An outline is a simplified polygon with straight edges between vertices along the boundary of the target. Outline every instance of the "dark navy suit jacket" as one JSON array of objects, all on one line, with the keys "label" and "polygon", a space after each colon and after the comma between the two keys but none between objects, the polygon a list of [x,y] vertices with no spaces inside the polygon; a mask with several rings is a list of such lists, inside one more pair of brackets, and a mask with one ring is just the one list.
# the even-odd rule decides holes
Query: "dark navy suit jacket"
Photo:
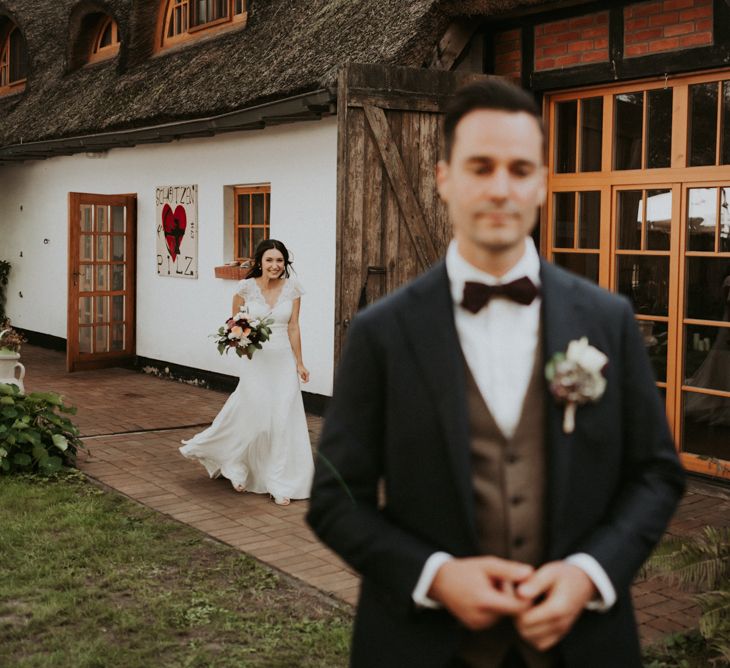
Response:
[{"label": "dark navy suit jacket", "polygon": [[[478,555],[471,471],[464,364],[455,328],[448,278],[442,262],[424,275],[360,313],[351,325],[322,435],[308,521],[321,539],[363,575],[352,649],[352,666],[377,668],[446,667],[456,653],[462,628],[448,612],[417,609],[410,598],[427,558],[435,551],[446,551],[458,557]],[[639,644],[629,592],[632,579],[664,531],[683,490],[684,476],[672,441],[645,348],[628,301],[545,261],[541,263],[543,348],[546,361],[582,336],[608,356],[606,391],[600,401],[578,407],[574,432],[566,435],[562,428],[563,409],[546,390],[546,443],[548,451],[547,540],[548,562],[582,551],[593,556],[605,570],[617,592],[618,602],[606,613],[585,611],[558,647],[566,668],[608,668],[640,666]],[[385,504],[379,502],[379,483],[384,480]]]}]

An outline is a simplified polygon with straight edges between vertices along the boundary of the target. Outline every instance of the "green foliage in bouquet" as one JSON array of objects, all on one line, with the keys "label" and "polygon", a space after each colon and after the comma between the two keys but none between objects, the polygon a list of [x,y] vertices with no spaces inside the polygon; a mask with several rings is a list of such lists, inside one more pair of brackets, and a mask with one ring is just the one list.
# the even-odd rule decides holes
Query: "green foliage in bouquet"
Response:
[{"label": "green foliage in bouquet", "polygon": [[78,429],[69,418],[61,413],[75,414],[76,408],[64,404],[60,396],[52,392],[22,394],[15,384],[0,384],[0,474],[18,472],[48,474],[56,473],[65,465],[74,465],[78,448],[82,448]]},{"label": "green foliage in bouquet", "polygon": [[257,349],[262,350],[262,344],[268,341],[271,335],[271,326],[274,322],[272,318],[254,319],[249,320],[247,315],[240,313],[228,319],[225,324],[219,328],[216,334],[211,335],[215,340],[218,352],[222,355],[232,349],[240,357],[246,356],[250,360]]},{"label": "green foliage in bouquet", "polygon": [[699,630],[708,648],[714,655],[709,657],[710,665],[730,665],[730,528],[717,528],[705,526],[702,535],[671,537],[662,541],[644,569],[648,575],[659,574],[671,582],[683,588],[697,592],[694,597],[701,611]]}]

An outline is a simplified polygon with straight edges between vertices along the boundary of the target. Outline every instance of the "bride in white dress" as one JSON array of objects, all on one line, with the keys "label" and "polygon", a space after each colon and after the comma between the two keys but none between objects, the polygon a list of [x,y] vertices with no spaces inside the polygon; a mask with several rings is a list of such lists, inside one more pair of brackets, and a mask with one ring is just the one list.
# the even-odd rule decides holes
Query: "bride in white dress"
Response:
[{"label": "bride in white dress", "polygon": [[305,499],[309,497],[313,471],[313,459],[299,383],[308,381],[309,373],[302,361],[299,321],[300,297],[303,291],[298,281],[289,276],[290,261],[287,249],[280,241],[269,239],[258,244],[253,267],[248,278],[240,282],[233,300],[233,315],[244,307],[252,318],[273,318],[270,339],[249,359],[241,358],[240,380],[235,391],[228,399],[210,427],[185,442],[179,451],[186,457],[199,460],[212,478],[222,475],[230,480],[235,490],[240,492],[269,493],[278,505],[288,505],[291,499]]}]

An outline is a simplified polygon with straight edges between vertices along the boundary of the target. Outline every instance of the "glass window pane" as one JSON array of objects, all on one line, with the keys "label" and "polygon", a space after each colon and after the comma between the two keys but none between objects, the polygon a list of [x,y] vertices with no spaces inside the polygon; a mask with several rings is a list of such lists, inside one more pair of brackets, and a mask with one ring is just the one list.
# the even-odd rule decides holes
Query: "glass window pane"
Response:
[{"label": "glass window pane", "polygon": [[707,395],[691,392],[683,392],[683,420],[682,439],[684,451],[724,460],[730,460],[730,398]]},{"label": "glass window pane", "polygon": [[722,129],[721,164],[730,164],[730,80],[722,82],[722,123],[721,127]]},{"label": "glass window pane", "polygon": [[109,235],[97,235],[96,240],[96,255],[95,259],[98,261],[109,261]]},{"label": "glass window pane", "polygon": [[125,299],[124,295],[115,295],[111,297],[111,319],[114,321],[124,321],[124,303]]},{"label": "glass window pane", "polygon": [[109,327],[106,325],[95,327],[94,346],[94,352],[96,353],[109,352]]},{"label": "glass window pane", "polygon": [[80,260],[86,260],[90,261],[93,260],[93,237],[90,235],[80,235]]},{"label": "glass window pane", "polygon": [[718,99],[718,84],[714,82],[689,85],[690,106],[689,113],[689,166],[714,165],[716,161]]},{"label": "glass window pane", "polygon": [[625,249],[637,250],[641,249],[641,231],[643,211],[642,212],[643,191],[626,190],[618,192],[618,219],[617,223],[618,235],[618,248]]},{"label": "glass window pane", "polygon": [[91,206],[86,205],[82,205],[80,209],[80,228],[82,232],[92,232],[92,210]]},{"label": "glass window pane", "polygon": [[91,324],[93,316],[92,311],[92,297],[79,297],[79,324]]},{"label": "glass window pane", "polygon": [[583,248],[598,249],[600,244],[600,225],[601,203],[601,195],[600,191],[579,192],[579,247]]},{"label": "glass window pane", "polygon": [[79,288],[80,292],[88,292],[93,290],[93,265],[89,264],[80,265],[79,272],[80,270],[79,281]]},{"label": "glass window pane", "polygon": [[237,224],[240,226],[245,226],[250,224],[250,194],[238,195],[238,217]]},{"label": "glass window pane", "polygon": [[581,171],[601,171],[603,107],[603,98],[589,98],[581,101],[581,154],[580,167]]},{"label": "glass window pane", "polygon": [[124,324],[114,324],[111,328],[111,342],[110,349],[114,351],[120,351],[124,349]]},{"label": "glass window pane", "polygon": [[125,207],[121,206],[111,206],[111,228],[113,233],[125,233]]},{"label": "glass window pane", "polygon": [[109,298],[105,296],[100,297],[95,297],[95,323],[104,323],[109,321]]},{"label": "glass window pane", "polygon": [[617,291],[625,295],[632,303],[634,310],[637,314],[668,316],[668,310],[669,256],[660,256],[622,255],[617,257]]},{"label": "glass window pane", "polygon": [[553,215],[554,235],[554,247],[559,248],[574,248],[575,201],[575,192],[563,192],[554,194],[554,211]]},{"label": "glass window pane", "polygon": [[730,327],[715,327],[688,325],[685,329],[685,369],[684,374],[685,384],[697,387],[730,392]]},{"label": "glass window pane", "polygon": [[730,187],[720,188],[721,205],[720,208],[720,242],[719,251],[725,253],[730,251]]},{"label": "glass window pane", "polygon": [[111,267],[111,290],[117,291],[124,290],[125,268],[125,264],[112,264]]},{"label": "glass window pane", "polygon": [[250,230],[249,226],[244,228],[237,228],[238,239],[239,259],[252,257],[252,253],[249,247],[249,242]]},{"label": "glass window pane", "polygon": [[688,251],[714,251],[716,223],[717,201],[717,188],[691,188],[688,193],[688,210],[687,215],[688,237]]},{"label": "glass window pane", "polygon": [[79,353],[91,353],[92,351],[91,343],[92,337],[92,331],[93,331],[91,327],[83,327],[83,326],[79,328]]},{"label": "glass window pane", "polygon": [[671,167],[672,106],[672,88],[649,91],[647,95],[647,144],[646,159],[648,168]]},{"label": "glass window pane", "polygon": [[646,227],[646,249],[651,250],[670,250],[670,243],[672,205],[672,191],[667,189],[647,190]]},{"label": "glass window pane", "polygon": [[555,140],[556,151],[555,158],[555,173],[572,173],[576,171],[576,147],[577,125],[577,100],[561,102],[556,105],[556,117]]},{"label": "glass window pane", "polygon": [[108,214],[107,207],[103,206],[96,206],[96,232],[109,232],[108,218]]},{"label": "glass window pane", "polygon": [[599,274],[599,258],[598,254],[574,253],[555,253],[552,258],[556,264],[566,269],[597,283]]},{"label": "glass window pane", "polygon": [[265,228],[261,227],[253,228],[252,233],[253,238],[252,245],[253,249],[252,252],[252,256],[257,245],[267,237]]},{"label": "glass window pane", "polygon": [[252,218],[251,225],[264,225],[265,221],[265,198],[264,194],[254,194],[252,197]]},{"label": "glass window pane", "polygon": [[27,75],[27,50],[23,36],[18,29],[14,29],[11,33],[9,39],[10,62],[9,79],[12,82],[24,79]]},{"label": "glass window pane", "polygon": [[686,270],[686,317],[696,319],[719,321],[728,321],[730,305],[728,301],[730,297],[730,258],[687,257]]},{"label": "glass window pane", "polygon": [[96,281],[95,290],[109,290],[109,265],[96,265]]},{"label": "glass window pane", "polygon": [[656,380],[660,382],[666,382],[667,360],[667,348],[668,324],[665,322],[658,322],[647,320],[638,320],[637,324],[639,328],[653,368]]},{"label": "glass window pane", "polygon": [[618,170],[633,169],[641,169],[642,163],[643,91],[635,93],[615,95],[614,142],[614,168]]},{"label": "glass window pane", "polygon": [[125,254],[125,237],[122,235],[113,235],[112,238],[112,260],[124,260]]}]

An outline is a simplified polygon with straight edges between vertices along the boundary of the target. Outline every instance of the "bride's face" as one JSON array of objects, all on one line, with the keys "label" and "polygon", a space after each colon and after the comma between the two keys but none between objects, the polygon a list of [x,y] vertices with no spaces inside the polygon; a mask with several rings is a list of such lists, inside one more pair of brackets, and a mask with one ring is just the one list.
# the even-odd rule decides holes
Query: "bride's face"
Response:
[{"label": "bride's face", "polygon": [[270,279],[276,279],[280,278],[284,271],[285,267],[284,255],[278,249],[269,249],[262,254],[262,274]]}]

